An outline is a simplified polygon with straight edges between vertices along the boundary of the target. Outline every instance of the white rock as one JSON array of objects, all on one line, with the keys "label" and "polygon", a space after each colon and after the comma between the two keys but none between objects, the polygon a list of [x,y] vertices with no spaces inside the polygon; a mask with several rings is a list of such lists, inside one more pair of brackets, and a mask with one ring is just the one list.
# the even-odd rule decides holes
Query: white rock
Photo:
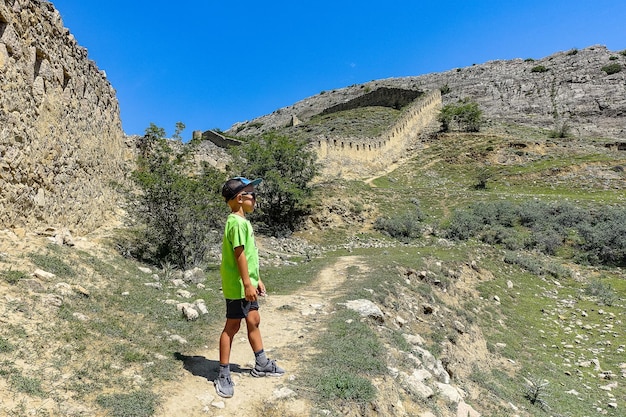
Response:
[{"label": "white rock", "polygon": [[73,317],[80,321],[87,321],[90,319],[85,315],[83,314],[78,312],[74,312],[73,315]]},{"label": "white rock", "polygon": [[186,344],[187,342],[185,339],[178,335],[172,335],[168,336],[168,338],[169,340],[177,342],[181,344]]},{"label": "white rock", "polygon": [[192,321],[198,319],[199,315],[198,311],[193,308],[193,307],[189,305],[182,307],[182,310],[183,314],[188,321]]},{"label": "white rock", "polygon": [[278,400],[283,399],[285,399],[293,397],[296,395],[294,391],[288,388],[284,387],[278,389],[273,392],[273,398]]},{"label": "white rock", "polygon": [[369,300],[363,299],[356,300],[350,300],[345,303],[346,307],[352,310],[358,312],[362,316],[371,318],[380,323],[384,323],[384,314],[376,304]]},{"label": "white rock", "polygon": [[188,291],[180,289],[177,291],[177,295],[181,297],[182,298],[191,298],[192,294]]},{"label": "white rock", "polygon": [[422,345],[425,343],[423,338],[422,337],[418,335],[406,334],[402,334],[402,335],[407,342],[413,345]]},{"label": "white rock", "polygon": [[46,280],[52,279],[56,277],[56,275],[52,273],[40,269],[36,269],[33,273],[32,275],[36,277],[41,279]]},{"label": "white rock", "polygon": [[458,389],[448,384],[445,384],[438,382],[436,384],[440,394],[449,402],[454,403],[459,403],[464,397],[465,393],[461,393]]}]

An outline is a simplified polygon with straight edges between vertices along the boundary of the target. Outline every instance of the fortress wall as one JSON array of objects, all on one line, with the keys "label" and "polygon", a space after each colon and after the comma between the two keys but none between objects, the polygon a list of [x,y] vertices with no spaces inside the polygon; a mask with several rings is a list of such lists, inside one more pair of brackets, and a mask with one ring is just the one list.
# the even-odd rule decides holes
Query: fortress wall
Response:
[{"label": "fortress wall", "polygon": [[0,0],[0,228],[35,227],[47,226],[68,228],[76,232],[87,232],[101,225],[119,204],[118,197],[109,184],[123,181],[132,157],[131,148],[127,146],[121,124],[116,93],[104,74],[87,56],[87,50],[79,46],[69,30],[64,27],[60,16],[51,3],[37,0]]},{"label": "fortress wall", "polygon": [[384,133],[380,136],[375,138],[349,137],[318,137],[316,149],[319,161],[330,166],[346,166],[353,163],[360,164],[365,162],[374,165],[382,166],[386,165],[404,153],[408,145],[417,138],[423,129],[435,120],[442,103],[441,90],[435,90],[418,99],[405,109],[397,121]]},{"label": "fortress wall", "polygon": [[241,141],[229,138],[226,137],[212,130],[208,130],[203,132],[201,136],[203,140],[208,140],[212,142],[219,147],[224,148],[228,148],[241,145]]}]

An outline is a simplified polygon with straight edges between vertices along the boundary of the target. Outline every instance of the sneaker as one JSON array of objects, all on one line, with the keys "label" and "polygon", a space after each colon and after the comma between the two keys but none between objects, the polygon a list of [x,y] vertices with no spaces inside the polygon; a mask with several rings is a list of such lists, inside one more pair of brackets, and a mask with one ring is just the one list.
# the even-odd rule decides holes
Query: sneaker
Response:
[{"label": "sneaker", "polygon": [[231,376],[227,376],[219,375],[217,379],[214,382],[217,394],[222,397],[227,398],[231,398],[234,394],[234,384],[230,377]]},{"label": "sneaker", "polygon": [[266,365],[262,366],[257,363],[253,369],[252,368],[251,375],[254,377],[264,377],[266,376],[279,377],[284,376],[285,370],[278,366],[276,364],[275,360],[268,360]]}]

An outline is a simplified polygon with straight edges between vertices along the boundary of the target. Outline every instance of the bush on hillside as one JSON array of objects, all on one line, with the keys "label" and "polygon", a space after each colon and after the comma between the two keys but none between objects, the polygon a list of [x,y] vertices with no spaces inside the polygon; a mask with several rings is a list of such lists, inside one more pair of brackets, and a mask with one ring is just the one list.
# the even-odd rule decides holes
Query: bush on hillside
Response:
[{"label": "bush on hillside", "polygon": [[232,149],[233,163],[228,168],[231,173],[251,178],[262,178],[263,182],[259,189],[258,208],[250,217],[257,222],[259,230],[275,236],[287,236],[297,229],[306,214],[310,212],[310,198],[312,194],[310,183],[318,171],[316,154],[308,148],[307,142],[270,133],[258,138],[253,138],[239,147]]},{"label": "bush on hillside", "polygon": [[467,208],[457,210],[453,213],[445,230],[445,236],[452,239],[461,240],[476,238],[490,244],[500,244],[511,250],[522,248],[537,251],[550,255],[556,255],[566,248],[578,262],[595,265],[626,266],[626,225],[626,208],[605,208],[601,210],[588,210],[564,203],[550,204],[537,201],[527,202],[517,205],[507,202],[477,202]]},{"label": "bush on hillside", "polygon": [[385,233],[394,238],[405,241],[419,237],[422,232],[421,222],[423,221],[424,216],[420,209],[416,208],[417,209],[394,216],[377,218],[374,224],[374,228]]},{"label": "bush on hillside", "polygon": [[607,75],[611,75],[620,72],[622,69],[622,65],[618,63],[612,63],[602,67],[601,70],[604,71]]},{"label": "bush on hillside", "polygon": [[439,113],[438,120],[441,124],[441,131],[446,132],[452,130],[453,126],[458,130],[466,132],[478,132],[482,123],[482,112],[479,108],[477,103],[473,102],[466,98],[465,100],[460,100],[455,104],[449,104],[443,107]]},{"label": "bush on hillside", "polygon": [[[136,169],[131,175],[139,191],[136,195],[129,194],[128,205],[129,211],[138,224],[143,226],[134,255],[153,262],[157,265],[168,263],[184,269],[199,265],[204,261],[210,246],[218,237],[214,231],[221,229],[224,215],[223,201],[218,191],[225,178],[223,174],[205,164],[201,173],[194,173],[190,166],[191,145],[184,146],[177,152],[164,137],[164,130],[151,123],[146,133],[138,142],[139,152]],[[176,136],[184,126],[179,123]]]}]

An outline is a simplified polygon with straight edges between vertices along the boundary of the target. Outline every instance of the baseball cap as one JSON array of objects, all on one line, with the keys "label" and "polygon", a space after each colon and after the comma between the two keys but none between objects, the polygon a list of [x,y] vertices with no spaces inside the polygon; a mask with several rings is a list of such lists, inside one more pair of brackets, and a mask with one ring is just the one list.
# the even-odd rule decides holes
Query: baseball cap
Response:
[{"label": "baseball cap", "polygon": [[259,178],[254,180],[250,180],[246,178],[242,177],[234,177],[225,182],[222,189],[222,195],[226,201],[229,201],[239,194],[246,187],[251,185],[256,186],[262,182],[262,179]]}]

